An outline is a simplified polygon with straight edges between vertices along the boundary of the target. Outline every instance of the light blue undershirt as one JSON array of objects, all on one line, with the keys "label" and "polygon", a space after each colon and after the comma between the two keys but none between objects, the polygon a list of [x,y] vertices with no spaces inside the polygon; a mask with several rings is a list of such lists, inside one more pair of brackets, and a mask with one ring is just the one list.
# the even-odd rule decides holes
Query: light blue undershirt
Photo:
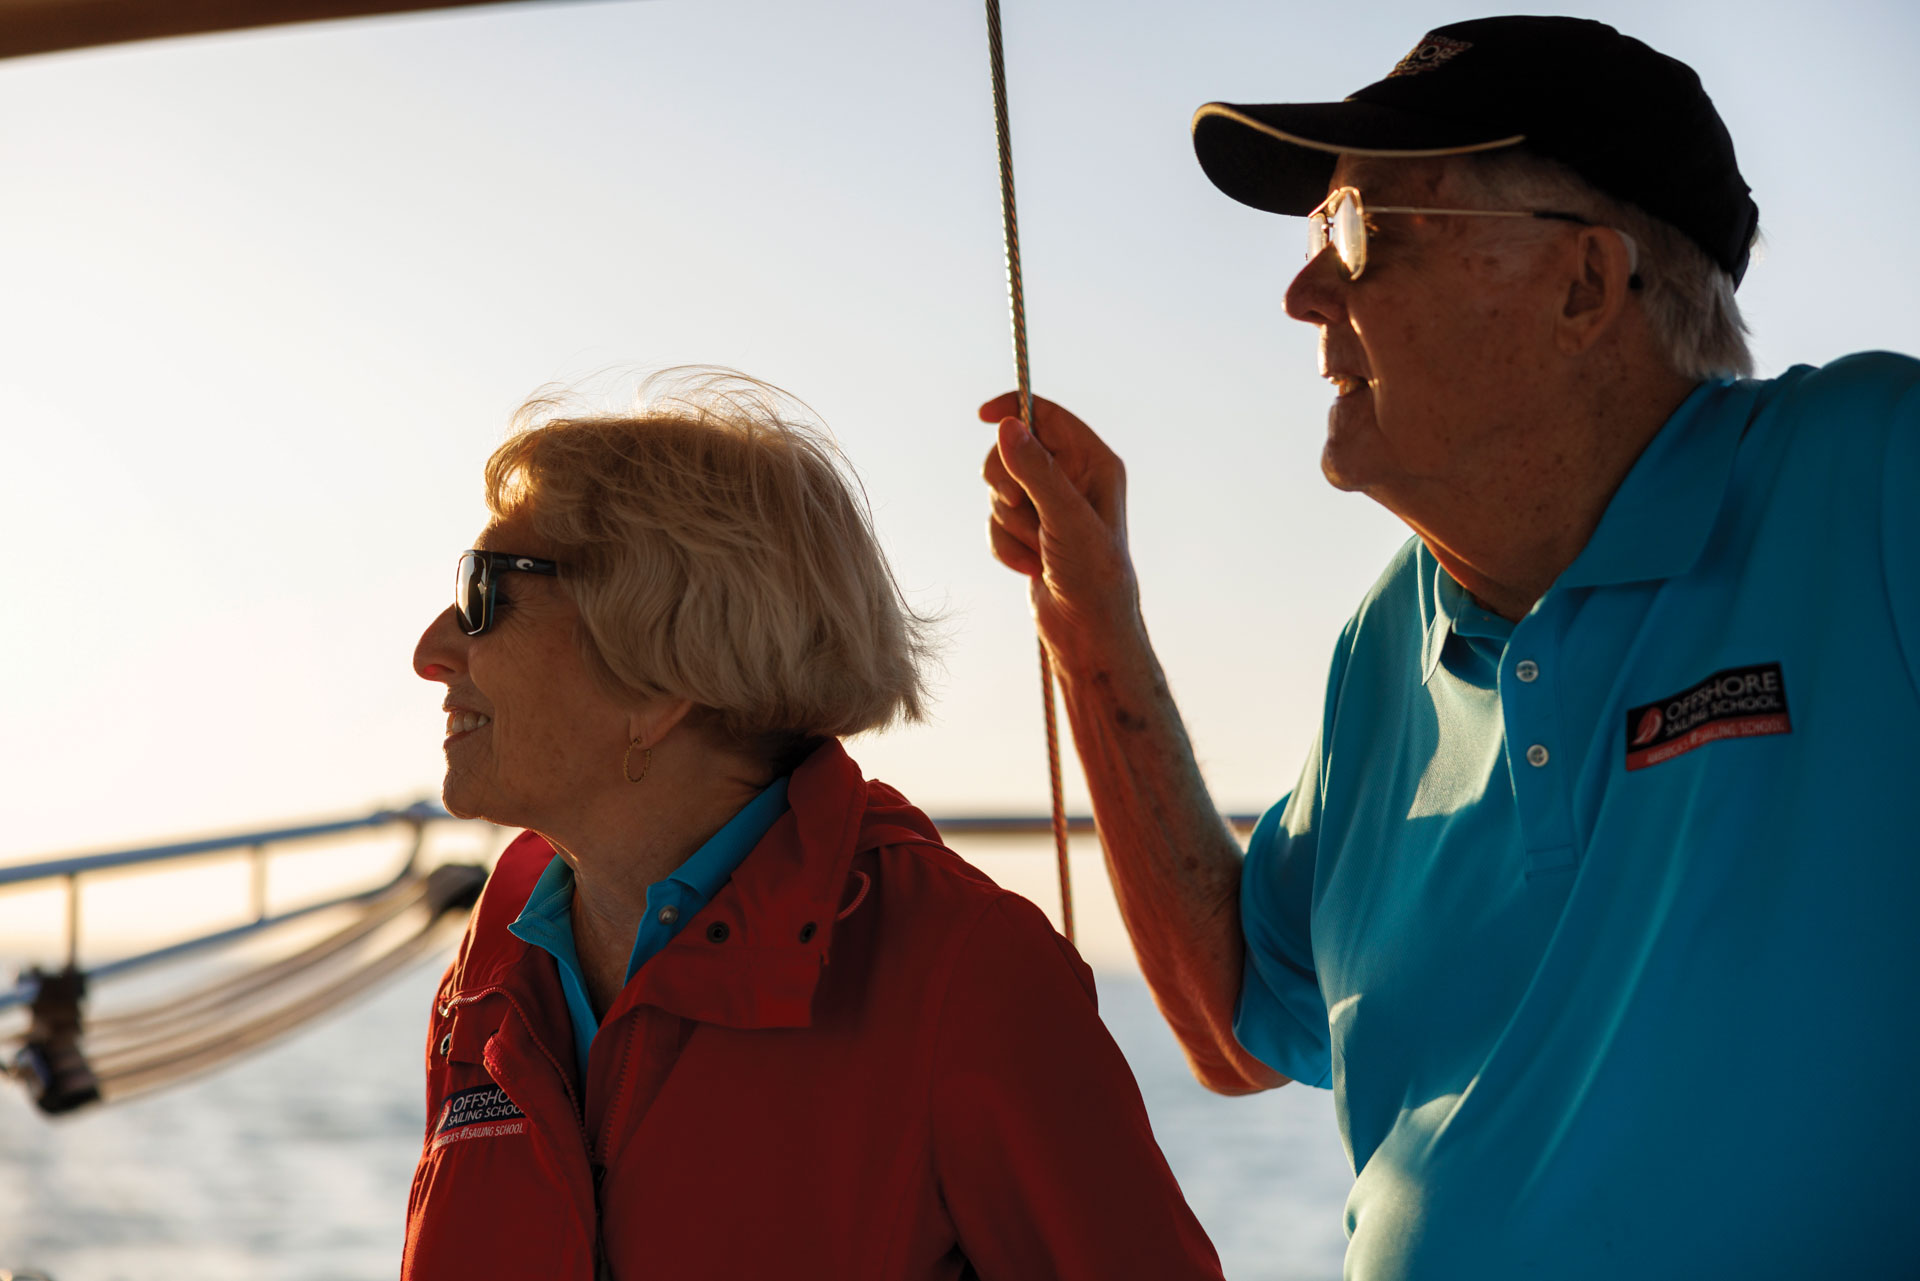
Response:
[{"label": "light blue undershirt", "polygon": [[[637,933],[626,972],[627,981],[703,909],[787,809],[788,778],[782,776],[757,795],[677,869],[648,888],[646,912]],[[579,962],[569,915],[576,882],[572,868],[557,854],[537,881],[522,912],[508,928],[513,935],[548,952],[556,960],[569,1014],[580,1072],[585,1078],[590,1048],[599,1026]]]}]

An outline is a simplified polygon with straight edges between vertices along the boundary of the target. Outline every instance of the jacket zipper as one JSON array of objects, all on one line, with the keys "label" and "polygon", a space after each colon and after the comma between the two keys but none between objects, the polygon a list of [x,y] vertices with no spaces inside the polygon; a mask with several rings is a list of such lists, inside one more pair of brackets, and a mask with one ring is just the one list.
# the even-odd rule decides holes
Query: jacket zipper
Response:
[{"label": "jacket zipper", "polygon": [[595,1210],[594,1243],[596,1263],[596,1281],[613,1281],[613,1275],[604,1244],[604,1225],[603,1184],[606,1171],[604,1156],[611,1143],[618,1110],[624,1095],[632,1038],[638,1032],[638,1016],[630,1013],[630,1031],[621,1039],[614,1091],[608,1105],[606,1119],[602,1129],[602,1142],[596,1147],[590,1144],[588,1149],[595,1186]]},{"label": "jacket zipper", "polygon": [[548,1061],[561,1083],[573,1113],[583,1149],[588,1157],[593,1186],[594,1221],[592,1226],[595,1281],[610,1281],[612,1274],[605,1258],[600,1227],[602,1216],[602,1187],[606,1168],[596,1157],[596,1152],[585,1119],[583,1097],[574,1090],[570,1076],[534,1028],[524,1009],[512,993],[503,987],[495,985],[475,992],[463,993],[445,1001],[447,1013],[460,1006],[475,1003],[486,996],[497,995],[504,999],[519,1019],[534,1045]]},{"label": "jacket zipper", "polygon": [[594,1231],[594,1274],[596,1281],[613,1281],[613,1274],[604,1244],[602,1225],[604,1221],[603,1206],[603,1187],[606,1170],[605,1164],[589,1160],[593,1178],[595,1218]]}]

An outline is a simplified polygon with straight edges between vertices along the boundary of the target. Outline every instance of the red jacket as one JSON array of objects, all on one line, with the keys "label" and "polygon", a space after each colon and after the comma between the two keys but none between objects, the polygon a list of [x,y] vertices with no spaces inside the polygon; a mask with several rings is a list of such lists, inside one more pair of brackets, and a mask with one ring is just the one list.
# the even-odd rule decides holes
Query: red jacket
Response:
[{"label": "red jacket", "polygon": [[428,1128],[409,1203],[404,1279],[595,1278],[597,1238],[605,1273],[625,1279],[876,1278],[1218,1278],[1218,1260],[1159,1153],[1131,1073],[1097,1015],[1091,973],[1033,905],[993,883],[940,845],[933,825],[887,785],[866,781],[837,743],[827,743],[794,772],[785,813],[709,905],[635,974],[607,1012],[592,1047],[584,1090],[577,1076],[566,1008],[552,957],[507,933],[552,850],[529,832],[502,855],[437,998],[427,1045]]}]

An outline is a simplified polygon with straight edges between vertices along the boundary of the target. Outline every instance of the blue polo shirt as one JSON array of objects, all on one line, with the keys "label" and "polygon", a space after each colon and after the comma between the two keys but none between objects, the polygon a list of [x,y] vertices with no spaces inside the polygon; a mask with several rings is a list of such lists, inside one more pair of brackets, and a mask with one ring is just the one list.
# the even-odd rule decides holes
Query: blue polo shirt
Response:
[{"label": "blue polo shirt", "polygon": [[[764,789],[677,869],[648,888],[646,913],[638,930],[626,973],[628,982],[645,962],[660,951],[712,899],[786,809],[789,778],[783,776]],[[570,865],[557,854],[537,881],[522,912],[508,928],[511,934],[550,953],[556,961],[573,1031],[578,1065],[583,1078],[600,1020],[590,1000],[578,958],[570,917],[575,877]]]},{"label": "blue polo shirt", "polygon": [[1357,1178],[1347,1205],[1350,1279],[1920,1275],[1911,1203],[1920,1180],[1920,597],[1920,363],[1874,353],[1766,381],[1701,385],[1652,441],[1614,496],[1586,549],[1524,618],[1512,624],[1480,608],[1416,541],[1402,550],[1344,631],[1333,660],[1320,735],[1295,790],[1258,824],[1245,862],[1241,911],[1249,951],[1235,1029],[1245,1048],[1292,1079],[1329,1087]]}]

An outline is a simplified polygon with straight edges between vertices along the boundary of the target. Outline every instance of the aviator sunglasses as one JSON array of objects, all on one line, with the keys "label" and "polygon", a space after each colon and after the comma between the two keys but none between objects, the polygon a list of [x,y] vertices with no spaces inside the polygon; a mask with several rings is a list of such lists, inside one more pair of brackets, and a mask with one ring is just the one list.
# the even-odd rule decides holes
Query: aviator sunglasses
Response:
[{"label": "aviator sunglasses", "polygon": [[[1309,232],[1307,259],[1312,261],[1331,244],[1348,280],[1359,280],[1368,262],[1368,217],[1374,214],[1405,214],[1537,219],[1568,222],[1583,226],[1599,226],[1581,215],[1560,211],[1513,211],[1387,206],[1365,206],[1357,187],[1341,186],[1307,216]],[[1625,232],[1618,232],[1628,247],[1632,274],[1628,286],[1638,289],[1641,283],[1637,271],[1637,245]]]},{"label": "aviator sunglasses", "polygon": [[467,550],[459,557],[454,603],[457,620],[464,634],[477,637],[491,629],[494,620],[498,575],[505,572],[521,572],[555,576],[558,572],[558,564],[551,560],[504,552]]}]

